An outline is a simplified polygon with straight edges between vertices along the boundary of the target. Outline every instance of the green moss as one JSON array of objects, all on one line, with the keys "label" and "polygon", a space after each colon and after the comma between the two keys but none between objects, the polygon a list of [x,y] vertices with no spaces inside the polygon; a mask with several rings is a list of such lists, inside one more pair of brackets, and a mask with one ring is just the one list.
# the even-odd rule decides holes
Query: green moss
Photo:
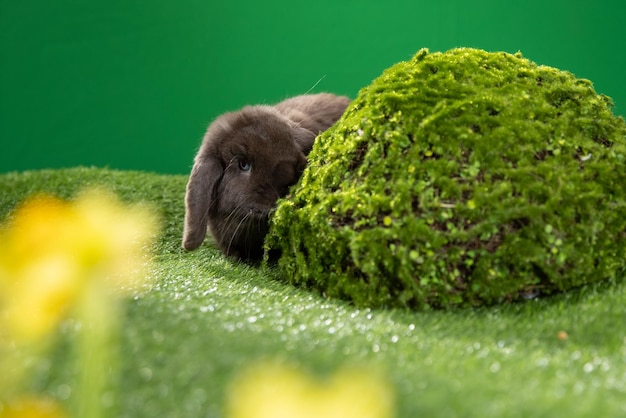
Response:
[{"label": "green moss", "polygon": [[284,278],[293,283],[317,288],[330,296],[348,299],[361,306],[406,306],[412,308],[491,304],[539,294],[548,294],[611,278],[626,265],[626,129],[623,119],[612,115],[610,99],[595,92],[590,81],[575,78],[571,73],[532,63],[519,54],[493,53],[471,49],[456,49],[440,54],[421,50],[410,60],[391,67],[361,92],[340,121],[317,139],[308,167],[289,199],[279,202],[265,246],[280,253],[278,266]]}]

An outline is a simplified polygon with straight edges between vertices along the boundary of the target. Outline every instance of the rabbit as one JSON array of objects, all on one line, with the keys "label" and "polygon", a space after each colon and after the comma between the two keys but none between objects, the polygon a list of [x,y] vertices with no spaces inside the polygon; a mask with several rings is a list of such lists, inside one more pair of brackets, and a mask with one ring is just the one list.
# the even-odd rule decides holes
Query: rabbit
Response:
[{"label": "rabbit", "polygon": [[182,245],[186,250],[195,250],[204,241],[208,228],[216,243],[223,253],[236,259],[259,261],[263,255],[263,243],[269,227],[269,215],[279,198],[286,196],[290,187],[297,182],[307,163],[307,157],[317,135],[332,126],[342,115],[350,102],[349,98],[326,93],[291,97],[273,106],[265,105],[246,106],[239,111],[226,113],[220,116],[210,124],[195,159],[186,189],[185,202],[185,215]]}]

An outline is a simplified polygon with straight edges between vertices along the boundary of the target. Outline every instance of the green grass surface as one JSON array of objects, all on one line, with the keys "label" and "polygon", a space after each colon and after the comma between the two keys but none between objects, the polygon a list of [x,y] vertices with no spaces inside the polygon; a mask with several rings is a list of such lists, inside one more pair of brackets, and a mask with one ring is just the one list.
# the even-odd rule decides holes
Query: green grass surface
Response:
[{"label": "green grass surface", "polygon": [[[111,417],[221,417],[225,391],[231,379],[247,365],[266,358],[289,362],[322,377],[344,365],[362,365],[383,369],[397,396],[397,417],[551,417],[626,416],[626,289],[621,282],[591,287],[551,298],[476,310],[410,312],[402,310],[364,310],[281,282],[273,271],[268,272],[224,258],[208,240],[198,251],[186,253],[180,247],[186,177],[94,169],[77,169],[0,174],[0,219],[4,219],[17,203],[33,193],[43,191],[67,198],[86,187],[102,184],[116,192],[124,201],[149,201],[160,211],[164,230],[154,249],[156,263],[151,272],[152,286],[128,301],[121,340],[121,374],[119,382],[105,398]],[[62,326],[60,343],[50,360],[39,366],[34,386],[63,401],[72,396],[73,372],[65,342],[73,329],[70,321]],[[561,330],[569,335],[565,341],[556,337]]]}]

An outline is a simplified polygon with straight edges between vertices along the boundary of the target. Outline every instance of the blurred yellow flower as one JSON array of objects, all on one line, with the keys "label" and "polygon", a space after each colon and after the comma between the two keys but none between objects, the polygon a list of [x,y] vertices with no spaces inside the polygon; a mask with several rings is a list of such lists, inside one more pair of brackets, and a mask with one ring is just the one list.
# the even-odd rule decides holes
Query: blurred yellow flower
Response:
[{"label": "blurred yellow flower", "polygon": [[0,418],[66,418],[67,416],[63,410],[58,404],[51,400],[47,399],[31,397],[25,397],[8,404],[0,407]]},{"label": "blurred yellow flower", "polygon": [[142,277],[141,271],[147,260],[147,248],[154,237],[157,222],[154,214],[146,208],[138,206],[130,207],[123,204],[113,195],[100,189],[81,194],[71,203],[49,196],[34,197],[18,207],[3,230],[0,231],[0,307],[11,335],[26,340],[43,336],[55,326],[91,281],[100,280],[105,282],[111,291],[133,288]]},{"label": "blurred yellow flower", "polygon": [[226,414],[227,418],[392,418],[393,414],[393,402],[394,398],[391,388],[379,374],[363,369],[354,368],[341,370],[326,381],[316,379],[294,368],[275,363],[264,363],[251,368],[234,380],[228,392]]}]

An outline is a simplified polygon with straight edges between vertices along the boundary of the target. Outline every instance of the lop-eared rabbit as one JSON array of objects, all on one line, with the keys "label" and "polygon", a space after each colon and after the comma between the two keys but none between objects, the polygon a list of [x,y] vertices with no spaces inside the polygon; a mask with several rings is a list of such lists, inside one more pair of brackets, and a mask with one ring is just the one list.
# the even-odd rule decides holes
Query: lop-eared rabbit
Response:
[{"label": "lop-eared rabbit", "polygon": [[222,114],[209,126],[195,160],[187,186],[185,199],[186,211],[182,246],[188,250],[194,250],[202,244],[208,230],[223,253],[234,258],[255,261],[261,260],[263,253],[263,242],[268,230],[269,215],[278,199],[286,195],[290,186],[297,182],[307,163],[306,156],[312,148],[316,136],[330,127],[341,117],[350,102],[349,98],[326,93],[303,95],[287,99],[273,106],[264,105],[248,106],[238,111]]}]

